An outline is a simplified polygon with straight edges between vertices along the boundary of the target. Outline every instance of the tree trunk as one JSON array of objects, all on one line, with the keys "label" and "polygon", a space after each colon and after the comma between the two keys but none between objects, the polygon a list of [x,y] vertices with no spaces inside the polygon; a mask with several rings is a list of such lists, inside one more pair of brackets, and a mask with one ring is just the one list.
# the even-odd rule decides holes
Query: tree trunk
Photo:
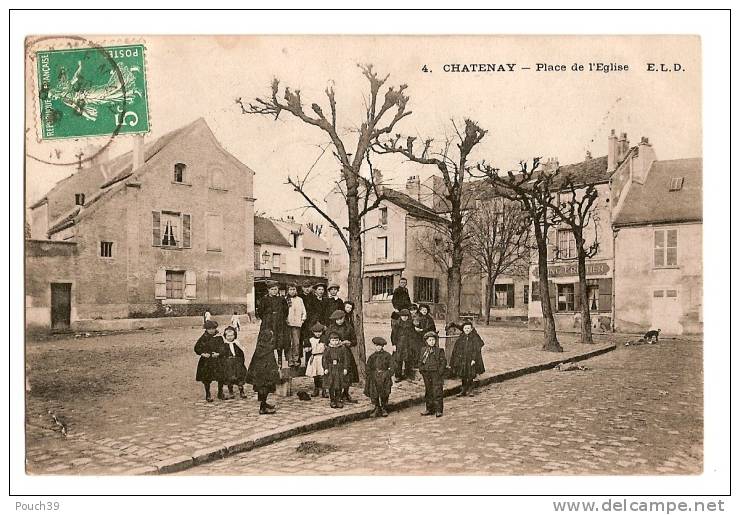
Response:
[{"label": "tree trunk", "polygon": [[[347,202],[349,217],[348,225],[349,233],[349,244],[348,297],[356,306],[356,315],[354,319],[354,324],[357,341],[355,356],[360,381],[364,383],[366,376],[366,353],[364,329],[363,289],[362,270],[362,255],[363,257],[361,230],[361,222],[359,218],[356,197],[348,195]],[[355,202],[351,203],[353,198]]]},{"label": "tree trunk", "polygon": [[581,343],[588,344],[593,344],[593,340],[591,328],[591,322],[586,273],[586,257],[583,245],[584,245],[583,238],[576,236],[576,241],[578,257],[579,292],[581,304],[580,308],[581,312]]},{"label": "tree trunk", "polygon": [[545,237],[539,227],[535,226],[535,234],[537,242],[538,252],[539,285],[541,304],[541,308],[543,317],[544,337],[543,350],[554,352],[561,352],[564,350],[557,339],[556,331],[552,307],[550,301],[547,262],[547,245]]},{"label": "tree trunk", "polygon": [[486,318],[486,325],[490,325],[490,316],[491,304],[493,285],[494,284],[489,277],[487,281],[486,288],[485,308]]},{"label": "tree trunk", "polygon": [[461,274],[460,265],[453,265],[449,269],[447,275],[448,280],[447,303],[447,322],[458,322],[460,317],[461,295],[462,288],[461,283]]}]

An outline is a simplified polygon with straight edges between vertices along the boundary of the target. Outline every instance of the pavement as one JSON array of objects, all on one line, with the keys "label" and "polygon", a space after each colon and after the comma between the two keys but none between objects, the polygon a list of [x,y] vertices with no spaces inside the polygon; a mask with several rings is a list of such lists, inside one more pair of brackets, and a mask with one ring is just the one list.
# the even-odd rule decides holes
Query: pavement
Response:
[{"label": "pavement", "polygon": [[[336,426],[368,417],[372,407],[359,388],[352,388],[352,394],[360,403],[338,410],[330,408],[327,399],[301,401],[296,397],[271,397],[269,401],[277,405],[277,414],[260,417],[255,394],[248,388],[249,399],[204,403],[200,385],[192,380],[196,358],[191,347],[201,330],[195,328],[103,336],[85,341],[76,339],[26,344],[30,383],[27,395],[27,472],[31,474],[119,474],[132,475],[176,472],[233,454],[255,449],[299,434]],[[612,341],[602,338],[594,345],[583,345],[566,336],[561,338],[565,353],[552,353],[540,351],[541,334],[515,328],[493,331],[489,328],[480,328],[486,344],[484,355],[487,371],[480,379],[483,384],[505,380],[526,373],[533,373],[562,361],[581,359],[594,352],[605,352],[613,347]],[[420,402],[424,386],[420,381],[395,384],[390,404],[398,409]],[[296,389],[310,390],[312,384],[309,378],[294,379]],[[460,381],[446,381],[447,393],[454,393]],[[389,327],[370,327],[369,334],[383,334]],[[244,331],[244,341],[249,341],[256,326]],[[145,365],[133,360],[142,354]],[[75,377],[71,384],[61,381],[67,377]],[[167,346],[178,341],[176,351]],[[245,344],[247,356],[251,355],[251,347]]]},{"label": "pavement", "polygon": [[623,347],[580,363],[587,368],[568,371],[549,370],[480,388],[473,397],[446,399],[443,418],[419,417],[419,409],[406,409],[380,419],[364,420],[350,425],[285,439],[272,445],[189,469],[180,474],[219,475],[566,475],[641,475],[701,474],[703,458],[703,411],[702,342],[686,340],[663,340],[657,345]]}]

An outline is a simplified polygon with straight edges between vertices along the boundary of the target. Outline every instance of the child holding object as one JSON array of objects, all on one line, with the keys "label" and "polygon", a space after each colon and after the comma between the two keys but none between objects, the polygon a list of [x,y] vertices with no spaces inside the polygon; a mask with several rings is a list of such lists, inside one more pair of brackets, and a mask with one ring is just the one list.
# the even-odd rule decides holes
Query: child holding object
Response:
[{"label": "child holding object", "polygon": [[384,346],[388,343],[383,337],[373,337],[372,342],[376,347],[376,351],[367,359],[366,373],[367,377],[364,392],[367,397],[369,397],[375,406],[375,417],[384,417],[388,416],[387,407],[388,401],[392,386],[393,362],[391,354],[385,351]]},{"label": "child holding object", "polygon": [[328,392],[323,382],[324,370],[322,361],[325,350],[325,345],[322,340],[322,338],[325,328],[321,323],[317,322],[310,328],[312,335],[309,339],[311,347],[310,356],[307,363],[305,376],[313,378],[314,384],[313,397],[317,397],[321,388],[321,395],[324,399],[328,397]]},{"label": "child holding object", "polygon": [[223,378],[221,362],[218,358],[222,349],[223,343],[221,336],[216,334],[217,323],[211,319],[204,322],[204,332],[197,341],[194,347],[194,352],[200,356],[197,367],[196,376],[196,380],[203,383],[205,391],[205,400],[208,402],[213,402],[210,389],[211,382],[221,382]]},{"label": "child holding object", "polygon": [[348,371],[347,366],[347,354],[338,333],[332,331],[329,335],[329,343],[322,357],[322,363],[324,370],[324,382],[323,386],[329,390],[330,404],[331,408],[343,408],[342,393],[346,375]]},{"label": "child holding object", "polygon": [[247,371],[246,382],[253,385],[253,390],[257,393],[260,404],[259,414],[275,414],[275,406],[267,403],[268,394],[276,391],[276,385],[280,380],[280,375],[277,363],[275,357],[275,349],[274,336],[272,331],[267,328],[259,332],[257,343]]},{"label": "child holding object", "polygon": [[447,365],[444,350],[439,347],[438,342],[438,335],[433,332],[427,332],[424,336],[425,346],[421,353],[419,364],[419,369],[423,378],[425,387],[425,396],[426,410],[420,415],[424,416],[435,415],[440,418],[443,414],[443,391],[444,377]]},{"label": "child holding object", "polygon": [[467,396],[472,388],[474,378],[485,371],[481,350],[484,344],[482,339],[474,328],[472,322],[466,320],[462,325],[462,329],[463,333],[456,340],[451,359],[451,367],[455,375],[461,378],[462,382],[462,389],[459,396]]}]

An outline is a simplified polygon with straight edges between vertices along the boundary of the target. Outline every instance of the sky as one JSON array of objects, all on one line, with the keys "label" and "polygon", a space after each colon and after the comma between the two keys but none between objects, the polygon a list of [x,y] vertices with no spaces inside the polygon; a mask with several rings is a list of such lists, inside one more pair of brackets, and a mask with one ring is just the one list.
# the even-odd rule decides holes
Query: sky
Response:
[{"label": "sky", "polygon": [[[320,219],[304,209],[305,203],[285,182],[288,176],[304,175],[312,168],[307,190],[320,203],[339,177],[337,164],[329,150],[320,156],[328,139],[324,133],[284,113],[278,118],[242,114],[234,98],[248,100],[269,94],[273,77],[294,89],[300,89],[308,111],[313,101],[328,109],[323,90],[333,83],[343,140],[352,149],[357,141],[352,130],[362,118],[369,87],[356,64],[372,63],[380,74],[390,74],[385,87],[406,84],[412,115],[399,122],[394,132],[440,141],[453,132],[452,123],[470,116],[489,132],[471,156],[503,169],[513,169],[521,159],[557,157],[561,164],[580,162],[589,150],[594,157],[606,154],[609,131],[626,132],[632,144],[648,136],[660,160],[701,156],[701,48],[698,36],[552,36],[188,36],[113,37],[116,42],[145,43],[151,132],[145,139],[155,138],[203,116],[224,148],[255,171],[255,210],[276,217],[291,215],[307,221]],[[38,142],[33,94],[27,97],[27,154],[68,162],[84,147],[107,142],[105,138]],[[26,205],[43,196],[59,180],[75,172],[74,167],[48,164],[26,159]],[[405,162],[395,155],[372,159],[390,186],[402,188],[409,175],[430,176],[435,170]],[[444,72],[444,65],[474,63],[515,64],[515,72]],[[588,72],[590,62],[627,64],[629,71]],[[647,63],[681,63],[683,72],[647,72]],[[114,141],[109,155],[119,154],[132,148],[132,136],[118,136]],[[535,71],[537,64],[565,66],[565,71]],[[584,63],[585,71],[573,72],[573,63]]]}]

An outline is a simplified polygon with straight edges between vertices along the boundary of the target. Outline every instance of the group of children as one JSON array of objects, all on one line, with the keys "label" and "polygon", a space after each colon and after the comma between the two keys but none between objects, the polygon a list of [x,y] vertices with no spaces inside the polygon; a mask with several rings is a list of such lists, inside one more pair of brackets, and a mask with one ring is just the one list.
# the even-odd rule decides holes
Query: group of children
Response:
[{"label": "group of children", "polygon": [[[421,415],[443,416],[443,387],[448,365],[444,350],[439,345],[439,338],[436,330],[428,330],[421,336],[416,329],[422,324],[410,322],[410,310],[402,309],[390,337],[396,349],[392,355],[384,349],[388,342],[382,337],[371,338],[376,351],[367,358],[364,393],[375,405],[375,417],[386,417],[394,373],[397,381],[413,377],[414,370],[418,369],[424,381],[426,410]],[[217,398],[224,400],[234,398],[234,386],[238,387],[241,398],[245,398],[244,383],[252,384],[260,403],[259,414],[274,414],[275,407],[267,402],[268,395],[276,390],[280,375],[275,353],[277,349],[273,333],[268,329],[261,329],[249,367],[245,367],[245,356],[237,339],[238,331],[231,326],[225,328],[222,335],[217,334],[217,322],[208,319],[204,325],[205,331],[195,344],[195,353],[200,355],[195,379],[204,384],[207,402],[213,402],[210,387],[212,382],[218,382]],[[311,354],[306,365],[306,376],[314,378],[313,396],[329,397],[331,408],[343,408],[345,402],[356,402],[349,395],[349,386],[358,380],[357,367],[350,348],[356,344],[353,325],[346,323],[346,314],[339,309],[330,316],[331,323],[328,328],[317,321],[310,329]],[[460,324],[448,324],[463,331],[457,339],[450,361],[450,367],[454,375],[462,379],[462,396],[467,395],[472,387],[475,376],[485,371],[481,353],[483,342],[471,323],[467,321]],[[228,389],[228,395],[223,392],[224,384]]]}]

